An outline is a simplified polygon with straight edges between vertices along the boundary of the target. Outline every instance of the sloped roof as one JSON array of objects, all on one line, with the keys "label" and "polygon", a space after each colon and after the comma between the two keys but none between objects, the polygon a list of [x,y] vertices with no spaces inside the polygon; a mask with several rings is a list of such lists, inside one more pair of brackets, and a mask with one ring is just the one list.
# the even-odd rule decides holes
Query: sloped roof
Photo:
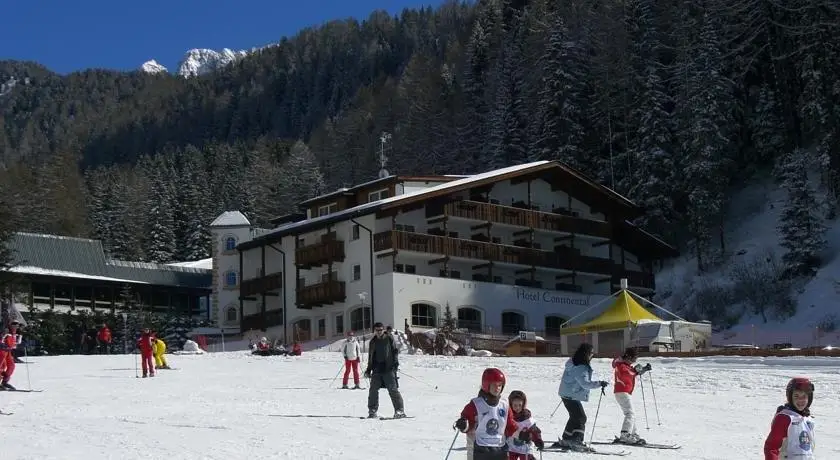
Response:
[{"label": "sloped roof", "polygon": [[135,262],[107,259],[101,242],[98,240],[42,234],[18,232],[12,235],[9,245],[13,252],[13,271],[23,274],[32,275],[84,278],[106,281],[200,288],[209,288],[212,284],[212,271],[208,269],[141,262]]},{"label": "sloped roof", "polygon": [[629,325],[633,325],[642,320],[662,321],[663,320],[646,309],[635,300],[628,291],[623,290],[616,295],[616,299],[610,307],[595,318],[584,324],[578,326],[563,328],[559,329],[561,334],[573,334],[585,332],[595,332],[605,330],[623,329]]},{"label": "sloped roof", "polygon": [[210,225],[210,227],[227,227],[250,226],[251,224],[249,220],[239,211],[225,211],[214,220]]}]

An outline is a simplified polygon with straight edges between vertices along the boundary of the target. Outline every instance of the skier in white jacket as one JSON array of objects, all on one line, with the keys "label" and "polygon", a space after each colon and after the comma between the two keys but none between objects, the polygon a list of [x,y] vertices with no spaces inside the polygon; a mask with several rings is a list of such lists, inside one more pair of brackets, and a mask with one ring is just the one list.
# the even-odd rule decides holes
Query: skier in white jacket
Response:
[{"label": "skier in white jacket", "polygon": [[345,370],[343,378],[343,389],[348,389],[348,381],[350,372],[352,367],[354,382],[355,386],[352,389],[360,389],[359,382],[359,367],[361,352],[360,344],[356,339],[352,331],[348,333],[348,337],[342,347],[342,351],[345,359]]}]

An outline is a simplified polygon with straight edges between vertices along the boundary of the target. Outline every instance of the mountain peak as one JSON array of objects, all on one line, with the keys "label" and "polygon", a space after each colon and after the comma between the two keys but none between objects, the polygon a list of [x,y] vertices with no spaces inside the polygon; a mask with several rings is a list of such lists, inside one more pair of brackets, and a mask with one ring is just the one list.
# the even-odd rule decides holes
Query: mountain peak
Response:
[{"label": "mountain peak", "polygon": [[220,51],[208,49],[192,49],[187,52],[179,65],[177,75],[187,78],[209,73],[224,67],[247,55],[248,51],[235,51],[225,48]]},{"label": "mountain peak", "polygon": [[147,73],[154,74],[166,72],[168,71],[167,68],[157,62],[153,59],[146,62],[141,65],[140,70]]}]

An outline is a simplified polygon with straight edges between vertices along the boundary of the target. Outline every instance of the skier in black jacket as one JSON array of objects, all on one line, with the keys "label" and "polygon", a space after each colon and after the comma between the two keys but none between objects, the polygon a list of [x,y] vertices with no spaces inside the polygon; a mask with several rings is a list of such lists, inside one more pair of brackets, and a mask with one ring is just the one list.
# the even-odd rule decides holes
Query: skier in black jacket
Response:
[{"label": "skier in black jacket", "polygon": [[384,333],[384,328],[382,322],[376,322],[374,326],[374,336],[369,343],[369,355],[364,376],[370,379],[368,400],[369,418],[376,418],[379,406],[379,390],[383,387],[387,389],[395,412],[394,418],[405,418],[403,399],[398,389],[398,379],[397,375],[399,364],[398,358],[399,350],[393,335]]}]

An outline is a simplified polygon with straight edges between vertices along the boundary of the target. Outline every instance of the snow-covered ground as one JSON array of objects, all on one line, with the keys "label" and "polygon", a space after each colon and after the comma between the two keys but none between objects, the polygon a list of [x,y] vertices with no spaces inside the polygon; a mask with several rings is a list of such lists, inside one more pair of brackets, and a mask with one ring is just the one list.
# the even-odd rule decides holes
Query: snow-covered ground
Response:
[{"label": "snow-covered ground", "polygon": [[[690,252],[673,261],[663,270],[658,273],[656,279],[658,295],[657,302],[669,309],[680,312],[684,303],[689,302],[696,292],[710,286],[733,286],[732,270],[738,265],[760,264],[770,257],[780,262],[785,250],[780,245],[780,235],[778,229],[779,216],[784,206],[786,193],[771,182],[759,182],[749,186],[736,195],[730,208],[726,238],[727,257],[718,267],[705,273],[698,273],[695,259]],[[760,315],[745,314],[736,326],[713,335],[714,345],[741,344],[771,345],[777,343],[790,343],[796,347],[840,345],[840,311],[837,301],[840,288],[840,219],[826,223],[828,229],[825,236],[828,244],[823,257],[824,263],[815,277],[803,285],[797,285],[792,290],[792,296],[797,304],[797,312],[793,317],[784,319],[770,317],[766,323]],[[836,318],[837,330],[816,329],[819,326],[832,325],[832,316]],[[707,318],[715,324],[717,318]]]},{"label": "snow-covered ground", "polygon": [[[7,433],[2,446],[3,460],[92,459],[322,459],[364,460],[381,455],[398,455],[401,460],[443,459],[455,433],[450,428],[464,405],[476,394],[484,367],[498,366],[508,374],[505,395],[516,388],[524,391],[547,441],[556,437],[567,420],[562,407],[552,419],[548,417],[559,402],[556,392],[564,358],[458,358],[434,356],[402,356],[400,387],[411,419],[388,421],[358,419],[366,414],[367,391],[337,389],[341,380],[333,381],[341,365],[339,352],[310,352],[301,357],[254,357],[244,351],[190,356],[168,355],[169,364],[179,370],[161,371],[154,379],[136,379],[133,356],[78,356],[30,357],[29,374],[33,386],[44,393],[0,393],[0,408],[15,414],[0,417],[0,432]],[[794,375],[809,375],[817,385],[813,409],[817,422],[817,454],[820,459],[840,458],[840,439],[831,435],[840,432],[840,401],[833,392],[840,384],[837,359],[823,358],[728,358],[652,359],[652,374],[661,427],[658,423],[650,381],[645,380],[647,415],[651,429],[646,429],[641,387],[633,397],[642,436],[653,442],[677,442],[684,447],[676,452],[634,448],[628,458],[652,460],[668,459],[723,460],[762,458],[761,449],[775,409],[783,400],[783,385]],[[610,438],[620,427],[621,413],[610,392],[604,397],[596,422],[597,391],[585,406],[588,414],[587,441],[594,423],[596,440]],[[608,360],[595,360],[595,376],[612,380]],[[27,388],[27,367],[19,363],[14,382],[21,388]],[[450,460],[466,459],[463,438],[459,437]],[[393,414],[386,391],[380,391],[380,414]],[[545,453],[542,458],[587,458],[587,454]],[[619,450],[611,445],[602,450]]]}]

